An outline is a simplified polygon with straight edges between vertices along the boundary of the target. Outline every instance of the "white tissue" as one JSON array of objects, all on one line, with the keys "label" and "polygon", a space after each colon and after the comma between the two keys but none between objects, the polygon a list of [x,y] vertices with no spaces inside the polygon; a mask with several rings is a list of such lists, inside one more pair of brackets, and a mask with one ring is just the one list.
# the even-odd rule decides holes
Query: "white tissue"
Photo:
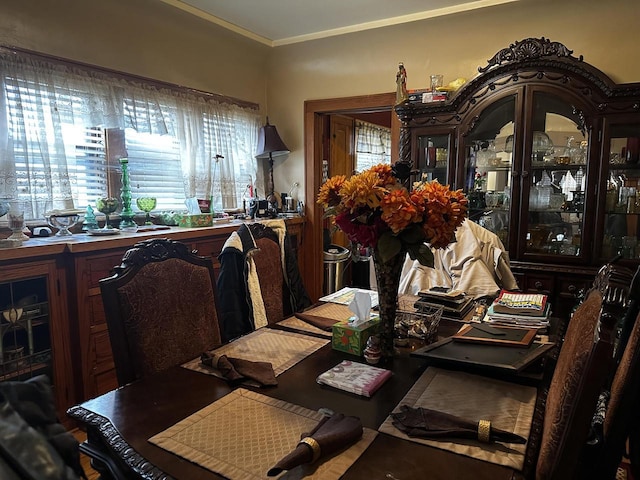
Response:
[{"label": "white tissue", "polygon": [[371,303],[371,297],[368,292],[356,291],[353,299],[349,305],[350,310],[356,315],[350,319],[348,323],[352,326],[357,326],[370,320]]},{"label": "white tissue", "polygon": [[185,204],[187,208],[189,214],[200,214],[201,212],[197,199],[194,197],[192,198],[188,198],[185,200]]}]

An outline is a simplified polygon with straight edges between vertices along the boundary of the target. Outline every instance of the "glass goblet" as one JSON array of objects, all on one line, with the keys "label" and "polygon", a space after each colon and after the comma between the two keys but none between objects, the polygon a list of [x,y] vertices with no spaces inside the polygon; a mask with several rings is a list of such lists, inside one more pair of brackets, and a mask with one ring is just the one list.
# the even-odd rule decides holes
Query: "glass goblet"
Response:
[{"label": "glass goblet", "polygon": [[102,197],[97,199],[96,204],[96,209],[105,215],[105,224],[103,229],[107,230],[111,228],[109,225],[109,214],[115,212],[119,206],[119,202],[117,198],[113,197]]},{"label": "glass goblet", "polygon": [[25,225],[25,211],[26,205],[24,201],[20,200],[13,200],[9,202],[9,208],[7,216],[8,218],[8,227],[12,230],[12,234],[7,238],[14,240],[24,241],[30,238],[22,232]]},{"label": "glass goblet", "polygon": [[152,225],[151,219],[150,212],[156,207],[157,201],[155,197],[141,197],[136,200],[137,207],[145,213],[145,225]]}]

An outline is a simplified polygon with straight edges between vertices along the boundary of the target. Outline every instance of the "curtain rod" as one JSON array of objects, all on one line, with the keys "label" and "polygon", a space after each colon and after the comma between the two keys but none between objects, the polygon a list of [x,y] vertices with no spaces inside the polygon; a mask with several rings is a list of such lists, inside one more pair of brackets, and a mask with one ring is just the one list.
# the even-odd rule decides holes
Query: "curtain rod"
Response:
[{"label": "curtain rod", "polygon": [[117,77],[126,80],[130,80],[148,83],[160,88],[165,88],[184,93],[188,93],[206,98],[214,99],[220,102],[232,104],[251,109],[259,110],[259,104],[235,98],[196,89],[172,83],[120,71],[100,66],[77,61],[26,49],[20,47],[0,45],[0,52],[18,55],[24,55],[65,65],[81,69],[97,71]]}]

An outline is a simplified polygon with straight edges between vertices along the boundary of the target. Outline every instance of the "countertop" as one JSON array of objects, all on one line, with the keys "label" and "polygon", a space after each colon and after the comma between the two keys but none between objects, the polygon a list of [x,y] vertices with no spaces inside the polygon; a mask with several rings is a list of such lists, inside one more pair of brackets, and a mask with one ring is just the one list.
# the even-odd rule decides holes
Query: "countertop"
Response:
[{"label": "countertop", "polygon": [[[165,236],[174,240],[203,238],[222,235],[229,235],[236,230],[244,223],[260,222],[267,219],[257,219],[255,220],[234,220],[209,227],[190,228],[171,226],[166,229],[146,230],[142,227],[136,232],[120,232],[114,235],[97,236],[88,234],[83,232],[63,237],[52,236],[48,237],[32,237],[24,241],[22,246],[13,248],[0,248],[0,262],[8,262],[23,259],[28,259],[40,257],[49,257],[64,253],[74,254],[119,248],[130,246],[135,242],[151,238]],[[284,219],[289,225],[303,222],[303,217],[293,217]]]}]

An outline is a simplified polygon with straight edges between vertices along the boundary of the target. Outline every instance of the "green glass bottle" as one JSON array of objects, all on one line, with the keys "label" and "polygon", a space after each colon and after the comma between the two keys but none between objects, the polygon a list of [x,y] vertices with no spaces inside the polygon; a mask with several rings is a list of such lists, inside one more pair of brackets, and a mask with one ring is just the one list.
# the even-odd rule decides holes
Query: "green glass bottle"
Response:
[{"label": "green glass bottle", "polygon": [[137,225],[133,220],[135,214],[131,207],[132,198],[130,184],[130,179],[128,169],[128,158],[121,158],[120,161],[122,169],[122,187],[121,198],[122,204],[121,221],[119,225],[120,229],[124,231],[133,231],[137,230]]}]

